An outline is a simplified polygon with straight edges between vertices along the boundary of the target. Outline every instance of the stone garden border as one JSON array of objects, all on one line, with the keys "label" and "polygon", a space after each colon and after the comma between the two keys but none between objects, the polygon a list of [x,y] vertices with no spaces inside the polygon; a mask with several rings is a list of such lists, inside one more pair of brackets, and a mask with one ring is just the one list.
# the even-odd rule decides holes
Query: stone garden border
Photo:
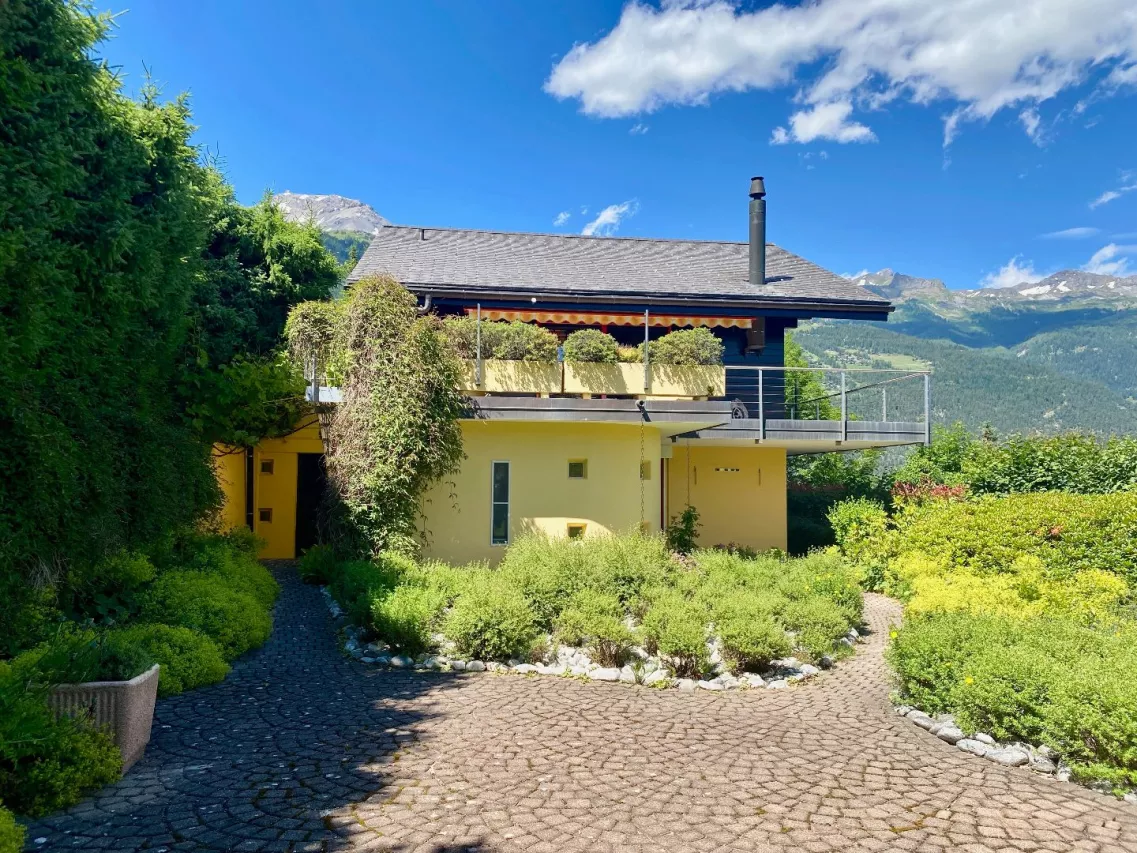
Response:
[{"label": "stone garden border", "polygon": [[[969,754],[1009,767],[1028,767],[1033,771],[1054,777],[1059,782],[1075,782],[1070,768],[1063,763],[1059,754],[1046,745],[1037,746],[1020,742],[1010,743],[999,743],[991,735],[981,732],[966,733],[956,723],[954,715],[945,714],[934,717],[910,705],[895,705],[895,712],[931,734]],[[1104,780],[1084,782],[1083,787],[1101,793],[1114,795],[1114,785]],[[1120,797],[1125,802],[1137,804],[1137,790],[1132,790]]]},{"label": "stone garden border", "polygon": [[[391,653],[390,647],[384,642],[364,642],[361,638],[362,631],[356,626],[348,624],[343,610],[325,585],[321,591],[329,611],[347,636],[343,649],[349,656],[366,664],[404,670],[447,672],[487,672],[574,678],[586,681],[626,683],[661,689],[722,691],[740,689],[783,689],[814,677],[835,664],[832,658],[824,655],[817,666],[802,662],[793,657],[772,661],[770,669],[761,674],[746,673],[736,677],[725,671],[717,648],[708,644],[711,661],[717,672],[714,678],[702,680],[673,677],[662,663],[643,654],[634,665],[606,668],[592,662],[582,649],[565,646],[558,647],[556,663],[529,663],[512,659],[508,664],[464,659],[443,654],[434,655],[422,654],[415,658]],[[854,627],[840,642],[851,648],[860,640],[860,634]]]}]

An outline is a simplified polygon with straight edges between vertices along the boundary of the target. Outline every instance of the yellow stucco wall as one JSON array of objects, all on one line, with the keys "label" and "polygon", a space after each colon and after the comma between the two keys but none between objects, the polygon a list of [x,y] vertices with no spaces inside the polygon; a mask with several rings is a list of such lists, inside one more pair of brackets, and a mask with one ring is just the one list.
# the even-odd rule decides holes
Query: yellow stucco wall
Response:
[{"label": "yellow stucco wall", "polygon": [[[424,498],[423,513],[428,542],[423,555],[459,564],[477,560],[499,561],[505,548],[491,545],[491,462],[510,461],[510,539],[535,529],[559,536],[567,535],[567,524],[585,524],[585,536],[633,529],[641,523],[640,426],[591,423],[520,423],[467,421],[462,423],[465,458],[458,474],[433,488]],[[650,532],[659,531],[661,492],[659,477],[660,437],[657,429],[643,428],[644,458],[650,462],[650,479],[643,482],[643,517]],[[568,479],[569,460],[587,460],[587,479]]]},{"label": "yellow stucco wall", "polygon": [[681,439],[675,444],[672,458],[668,460],[667,509],[669,516],[679,514],[689,502],[699,511],[701,526],[698,544],[709,546],[734,542],[758,549],[786,548],[787,532],[786,487],[786,451],[782,449],[748,446],[726,447],[705,447],[693,442],[689,449]]},{"label": "yellow stucco wall", "polygon": [[[263,559],[289,559],[295,556],[298,453],[323,453],[323,447],[317,422],[313,419],[288,436],[263,441],[254,451],[253,475],[254,479],[254,532],[267,542],[260,555]],[[245,525],[245,456],[243,451],[218,457],[218,475],[225,498],[221,519],[227,527]],[[272,459],[273,473],[263,473],[261,462]],[[261,509],[271,510],[271,521],[261,521]]]}]

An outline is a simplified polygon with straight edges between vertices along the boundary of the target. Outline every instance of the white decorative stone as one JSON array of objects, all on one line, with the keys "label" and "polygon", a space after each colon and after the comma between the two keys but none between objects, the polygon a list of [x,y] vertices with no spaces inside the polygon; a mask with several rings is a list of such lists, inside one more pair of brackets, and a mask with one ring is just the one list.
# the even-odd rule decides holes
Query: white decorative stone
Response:
[{"label": "white decorative stone", "polygon": [[397,668],[406,668],[413,665],[413,660],[407,656],[403,655],[396,655],[390,659],[390,665]]},{"label": "white decorative stone", "polygon": [[815,676],[820,673],[820,669],[814,665],[808,664],[804,664],[801,668],[801,674],[807,678]]},{"label": "white decorative stone", "polygon": [[460,659],[452,660],[450,664],[452,669],[457,672],[461,672],[466,670],[467,666],[466,662]]},{"label": "white decorative stone", "polygon": [[701,680],[696,683],[698,688],[711,691],[720,691],[724,689],[724,686],[720,683],[716,681],[709,681]]},{"label": "white decorative stone", "polygon": [[955,745],[962,750],[971,754],[982,757],[986,755],[989,750],[989,746],[981,742],[971,738],[965,738],[957,741]]},{"label": "white decorative stone", "polygon": [[1056,780],[1063,782],[1070,782],[1073,774],[1071,768],[1060,763],[1055,774]]},{"label": "white decorative stone", "polygon": [[620,677],[620,670],[616,668],[598,668],[589,672],[589,677],[594,680],[598,681],[611,682],[618,681]]},{"label": "white decorative stone", "polygon": [[1124,802],[1132,804],[1137,805],[1137,791],[1132,791],[1126,794],[1121,798]]},{"label": "white decorative stone", "polygon": [[1012,747],[990,750],[985,757],[1001,765],[1016,767],[1026,765],[1029,761],[1030,756],[1026,751]]},{"label": "white decorative stone", "polygon": [[631,666],[625,665],[619,670],[619,681],[626,683],[636,683],[636,676],[635,672]]},{"label": "white decorative stone", "polygon": [[907,718],[922,729],[929,731],[936,725],[936,721],[924,712],[914,711],[909,714]]},{"label": "white decorative stone", "polygon": [[1051,774],[1055,772],[1057,768],[1057,764],[1051,759],[1037,753],[1030,756],[1030,766],[1032,770],[1042,773]]},{"label": "white decorative stone", "polygon": [[903,705],[895,707],[894,711],[898,715],[903,717],[910,713],[910,712],[914,710],[911,706]]},{"label": "white decorative stone", "polygon": [[766,686],[766,682],[760,675],[753,673],[747,673],[741,679],[752,688],[760,688]]},{"label": "white decorative stone", "polygon": [[571,674],[575,676],[579,676],[588,675],[588,669],[586,666],[578,665],[573,665],[570,670]]},{"label": "white decorative stone", "polygon": [[647,674],[644,678],[643,684],[650,686],[663,682],[669,682],[670,678],[666,671],[662,669],[655,669]]},{"label": "white decorative stone", "polygon": [[537,666],[530,664],[518,664],[513,667],[514,671],[521,674],[536,673],[540,671]]},{"label": "white decorative stone", "polygon": [[483,661],[477,660],[467,661],[465,666],[465,670],[471,672],[482,672],[486,671],[486,665]]},{"label": "white decorative stone", "polygon": [[979,732],[972,735],[972,739],[973,739],[988,746],[996,746],[997,744],[993,737],[985,733]]},{"label": "white decorative stone", "polygon": [[766,689],[786,689],[788,686],[788,681],[781,679],[777,679],[766,683]]},{"label": "white decorative stone", "polygon": [[965,733],[953,723],[942,723],[931,731],[938,737],[951,744],[956,744],[965,738]]},{"label": "white decorative stone", "polygon": [[679,690],[686,691],[695,691],[697,682],[695,680],[687,678],[682,678],[678,680],[676,685]]}]

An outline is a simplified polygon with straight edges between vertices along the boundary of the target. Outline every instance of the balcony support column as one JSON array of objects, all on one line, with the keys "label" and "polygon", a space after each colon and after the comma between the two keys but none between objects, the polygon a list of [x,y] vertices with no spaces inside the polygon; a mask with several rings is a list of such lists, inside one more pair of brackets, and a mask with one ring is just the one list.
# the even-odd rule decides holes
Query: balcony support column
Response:
[{"label": "balcony support column", "polygon": [[758,367],[758,386],[759,412],[758,412],[760,424],[759,429],[760,440],[764,442],[766,435],[765,402],[764,391],[764,368]]},{"label": "balcony support column", "polygon": [[842,442],[847,441],[848,433],[847,385],[846,382],[846,375],[845,371],[841,371],[840,376],[841,414],[841,437]]},{"label": "balcony support column", "polygon": [[475,386],[480,389],[483,382],[483,360],[481,342],[481,307],[479,302],[476,306],[476,351],[475,374]]},{"label": "balcony support column", "polygon": [[931,413],[931,396],[930,373],[924,373],[924,405],[925,437],[924,442],[925,446],[930,446],[932,442],[932,426],[930,417]]}]

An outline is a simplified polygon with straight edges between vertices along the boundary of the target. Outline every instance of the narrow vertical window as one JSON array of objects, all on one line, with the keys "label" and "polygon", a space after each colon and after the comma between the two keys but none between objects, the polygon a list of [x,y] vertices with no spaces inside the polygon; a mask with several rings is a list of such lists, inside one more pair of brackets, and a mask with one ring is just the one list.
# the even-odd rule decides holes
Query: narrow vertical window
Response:
[{"label": "narrow vertical window", "polygon": [[491,545],[507,545],[509,540],[509,513],[510,463],[503,461],[492,462],[491,488]]}]

